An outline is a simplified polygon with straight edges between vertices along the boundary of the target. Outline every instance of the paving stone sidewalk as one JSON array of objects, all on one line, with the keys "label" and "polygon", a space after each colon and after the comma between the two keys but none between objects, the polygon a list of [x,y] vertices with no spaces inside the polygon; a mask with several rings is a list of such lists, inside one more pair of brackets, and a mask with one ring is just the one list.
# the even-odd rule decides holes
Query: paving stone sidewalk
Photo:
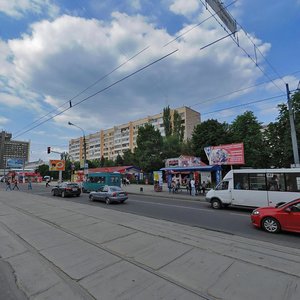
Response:
[{"label": "paving stone sidewalk", "polygon": [[243,299],[298,300],[300,293],[300,250],[197,228],[116,211],[102,206],[91,206],[53,198],[47,198],[20,192],[13,193],[0,191],[0,252],[1,260],[8,263],[14,271],[16,282],[20,290],[30,299],[151,299],[223,299],[238,300]]}]

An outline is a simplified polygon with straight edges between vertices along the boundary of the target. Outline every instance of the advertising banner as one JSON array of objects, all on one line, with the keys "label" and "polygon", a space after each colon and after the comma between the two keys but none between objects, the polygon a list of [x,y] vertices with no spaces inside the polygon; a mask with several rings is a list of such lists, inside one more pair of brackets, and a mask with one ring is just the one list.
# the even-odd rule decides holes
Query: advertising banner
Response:
[{"label": "advertising banner", "polygon": [[200,157],[188,156],[181,155],[180,157],[176,158],[170,158],[166,160],[166,162],[165,166],[168,167],[186,167],[201,166],[201,161]]},{"label": "advertising banner", "polygon": [[6,166],[8,168],[17,168],[15,169],[19,168],[19,169],[23,168],[23,159],[21,158],[10,158],[12,159],[7,159]]},{"label": "advertising banner", "polygon": [[63,160],[50,160],[49,163],[49,170],[52,171],[65,171],[65,161]]},{"label": "advertising banner", "polygon": [[204,148],[206,154],[210,165],[228,165],[245,164],[244,155],[244,147],[243,143],[238,143],[234,144],[231,144],[215,146],[207,147]]}]

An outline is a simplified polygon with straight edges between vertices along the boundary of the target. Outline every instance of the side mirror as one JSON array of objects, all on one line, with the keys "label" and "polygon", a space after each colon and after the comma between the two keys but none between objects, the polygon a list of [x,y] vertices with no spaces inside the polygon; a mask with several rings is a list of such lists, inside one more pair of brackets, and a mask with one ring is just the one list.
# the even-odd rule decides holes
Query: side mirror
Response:
[{"label": "side mirror", "polygon": [[284,211],[289,213],[293,210],[289,207],[288,206],[285,210],[284,208]]}]

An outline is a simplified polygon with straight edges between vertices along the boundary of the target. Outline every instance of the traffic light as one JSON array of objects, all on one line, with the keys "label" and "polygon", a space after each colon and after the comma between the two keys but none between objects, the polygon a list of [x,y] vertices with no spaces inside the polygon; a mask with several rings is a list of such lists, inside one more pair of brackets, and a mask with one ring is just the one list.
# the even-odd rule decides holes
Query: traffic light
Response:
[{"label": "traffic light", "polygon": [[51,147],[47,147],[47,153],[50,154],[51,152]]}]

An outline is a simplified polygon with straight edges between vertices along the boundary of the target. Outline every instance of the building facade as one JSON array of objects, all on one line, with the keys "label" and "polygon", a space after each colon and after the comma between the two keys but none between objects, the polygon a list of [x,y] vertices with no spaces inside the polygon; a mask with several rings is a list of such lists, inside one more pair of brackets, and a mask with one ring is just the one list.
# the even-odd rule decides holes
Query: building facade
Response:
[{"label": "building facade", "polygon": [[[86,160],[100,159],[102,156],[108,159],[115,160],[118,155],[123,155],[124,151],[129,149],[133,152],[136,146],[137,146],[136,141],[138,134],[138,128],[147,124],[152,124],[154,128],[159,130],[162,136],[165,136],[165,133],[163,123],[163,113],[159,113],[148,117],[117,126],[88,135],[85,137],[86,143]],[[182,124],[184,128],[184,140],[191,138],[194,127],[198,124],[200,124],[200,113],[187,107],[183,107],[175,109],[171,109],[171,121],[173,122],[174,111],[176,110],[182,118]],[[84,156],[84,141],[82,136],[80,138],[69,140],[69,155],[76,161],[82,161]]]},{"label": "building facade", "polygon": [[0,135],[0,169],[6,169],[7,167],[7,161],[10,159],[21,159],[25,162],[24,163],[28,161],[29,159],[29,155],[30,143],[28,142],[12,140],[12,134],[1,130]]}]

